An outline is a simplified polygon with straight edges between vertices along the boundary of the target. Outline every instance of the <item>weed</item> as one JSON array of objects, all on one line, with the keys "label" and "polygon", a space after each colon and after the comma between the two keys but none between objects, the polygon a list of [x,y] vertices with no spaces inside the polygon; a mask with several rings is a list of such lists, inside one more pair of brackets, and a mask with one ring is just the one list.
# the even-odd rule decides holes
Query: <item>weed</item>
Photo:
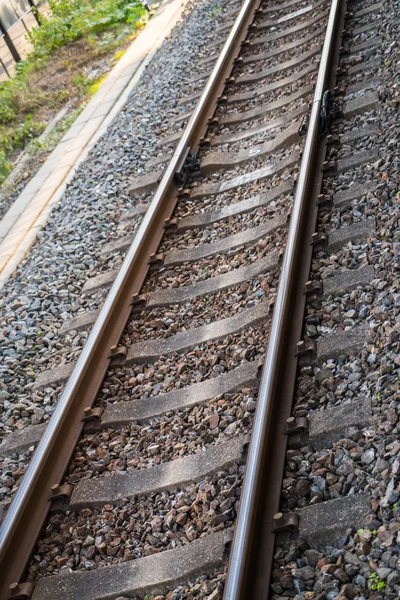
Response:
[{"label": "weed", "polygon": [[370,576],[369,581],[369,586],[372,592],[373,591],[381,591],[385,589],[386,585],[379,577],[377,573],[373,572]]},{"label": "weed", "polygon": [[210,15],[211,17],[215,17],[216,16],[222,12],[222,8],[219,4],[215,4],[212,9],[211,8]]},{"label": "weed", "polygon": [[[38,83],[48,64],[57,50],[79,39],[85,40],[87,47],[92,47],[94,55],[114,50],[144,23],[147,13],[143,5],[137,0],[49,0],[51,12],[48,17],[41,16],[41,26],[32,29],[29,36],[33,47],[31,54],[24,60],[16,65],[16,73],[14,77],[0,84],[0,185],[10,172],[9,156],[17,149],[23,147],[43,131],[45,124],[35,117],[35,113],[44,108],[56,108],[72,96],[67,80],[61,88],[54,90],[54,85],[43,89]],[[103,76],[89,81],[83,72],[79,72],[71,78],[72,87],[87,96],[93,95],[99,88],[103,80]],[[65,57],[63,65],[67,69],[74,68],[74,62]]]}]

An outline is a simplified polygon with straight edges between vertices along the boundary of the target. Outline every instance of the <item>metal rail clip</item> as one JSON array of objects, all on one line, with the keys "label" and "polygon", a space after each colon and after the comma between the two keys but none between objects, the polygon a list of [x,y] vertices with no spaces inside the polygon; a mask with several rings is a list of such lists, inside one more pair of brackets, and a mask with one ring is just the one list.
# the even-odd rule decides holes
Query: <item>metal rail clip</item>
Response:
[{"label": "metal rail clip", "polygon": [[9,598],[13,600],[30,600],[32,596],[35,587],[35,583],[29,582],[20,583],[14,582],[9,587]]},{"label": "metal rail clip", "polygon": [[296,354],[296,356],[300,356],[308,354],[315,354],[317,350],[316,344],[315,340],[308,340],[306,341],[302,340],[297,343]]},{"label": "metal rail clip", "polygon": [[85,424],[85,431],[89,433],[97,431],[100,427],[101,422],[101,418],[104,412],[104,408],[98,407],[93,408],[91,407],[86,407],[83,412],[82,420]]},{"label": "metal rail clip", "polygon": [[323,286],[321,281],[308,281],[305,283],[304,290],[304,294],[307,295],[311,295],[318,294],[322,293],[323,289]]},{"label": "metal rail clip", "polygon": [[289,513],[275,513],[273,520],[273,525],[272,530],[273,532],[288,531],[296,532],[299,528],[299,516],[297,513],[293,513],[287,512]]},{"label": "metal rail clip", "polygon": [[199,160],[196,158],[197,150],[193,150],[189,147],[187,147],[184,153],[180,162],[177,166],[174,176],[175,182],[179,185],[184,185],[188,178],[191,173],[199,169]]},{"label": "metal rail clip", "polygon": [[333,94],[327,89],[323,94],[321,103],[320,122],[320,129],[319,133],[321,138],[325,137],[328,133],[330,129],[331,125],[333,121],[341,116],[342,112],[338,105],[335,103]]},{"label": "metal rail clip", "polygon": [[286,422],[286,429],[285,434],[288,435],[295,433],[303,433],[309,431],[309,422],[307,417],[289,417]]}]

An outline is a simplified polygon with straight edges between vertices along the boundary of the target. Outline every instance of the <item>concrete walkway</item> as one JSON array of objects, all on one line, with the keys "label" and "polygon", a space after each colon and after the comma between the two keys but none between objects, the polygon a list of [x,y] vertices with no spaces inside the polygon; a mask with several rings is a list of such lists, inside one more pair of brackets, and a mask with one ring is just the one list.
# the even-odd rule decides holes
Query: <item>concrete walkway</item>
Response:
[{"label": "concrete walkway", "polygon": [[4,285],[6,280],[13,273],[35,242],[38,232],[46,225],[53,207],[60,199],[67,185],[72,179],[79,163],[85,159],[88,153],[121,110],[133,89],[138,82],[143,71],[159,47],[178,21],[188,0],[166,0],[158,9],[155,14],[110,73],[104,83],[43,165],[18,197],[0,222],[0,290]]}]

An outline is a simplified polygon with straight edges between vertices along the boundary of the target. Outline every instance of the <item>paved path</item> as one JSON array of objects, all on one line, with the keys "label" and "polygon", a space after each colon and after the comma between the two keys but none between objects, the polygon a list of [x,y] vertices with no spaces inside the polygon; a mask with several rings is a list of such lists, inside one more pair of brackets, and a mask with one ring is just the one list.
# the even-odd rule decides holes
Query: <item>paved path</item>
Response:
[{"label": "paved path", "polygon": [[158,48],[178,21],[188,0],[166,0],[110,73],[104,83],[43,165],[12,205],[0,222],[0,290],[6,281],[27,254],[34,243],[39,232],[46,224],[54,206],[60,199],[67,185],[72,179],[79,163],[85,159],[88,153],[113,120],[119,113],[139,79],[145,67],[150,61]]}]

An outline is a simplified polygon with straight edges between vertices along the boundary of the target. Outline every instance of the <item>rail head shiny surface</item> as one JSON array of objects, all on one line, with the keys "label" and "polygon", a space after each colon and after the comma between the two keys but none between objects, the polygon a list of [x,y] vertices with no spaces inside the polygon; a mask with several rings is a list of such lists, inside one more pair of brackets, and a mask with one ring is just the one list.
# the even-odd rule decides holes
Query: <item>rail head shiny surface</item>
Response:
[{"label": "rail head shiny surface", "polygon": [[152,225],[157,219],[162,204],[173,183],[174,174],[196,129],[203,118],[209,102],[221,82],[226,64],[232,57],[237,41],[252,11],[258,7],[260,0],[245,0],[213,69],[194,112],[189,121],[140,226],[133,242],[129,249],[119,272],[113,284],[74,369],[68,381],[42,438],[32,458],[31,462],[0,529],[0,557],[4,556],[16,526],[20,521],[21,512],[26,509],[31,499],[34,485],[51,453],[55,438],[61,432],[71,400],[77,393],[80,385],[87,371],[87,366],[101,342],[102,333],[109,323],[111,315],[121,295],[125,284],[145,243]]},{"label": "rail head shiny surface", "polygon": [[330,11],[319,69],[310,119],[290,222],[287,245],[284,257],[272,322],[266,358],[260,385],[256,416],[253,428],[240,503],[239,513],[230,558],[229,569],[224,592],[224,600],[247,600],[241,593],[241,580],[244,575],[246,548],[251,536],[250,525],[250,517],[256,492],[260,454],[265,440],[266,430],[273,424],[268,422],[272,410],[271,399],[280,357],[279,352],[282,341],[281,337],[288,308],[289,290],[296,258],[296,249],[301,230],[301,221],[309,183],[309,173],[311,169],[314,152],[319,133],[320,113],[321,101],[329,68],[329,61],[334,40],[337,21],[341,0],[333,0]]}]

